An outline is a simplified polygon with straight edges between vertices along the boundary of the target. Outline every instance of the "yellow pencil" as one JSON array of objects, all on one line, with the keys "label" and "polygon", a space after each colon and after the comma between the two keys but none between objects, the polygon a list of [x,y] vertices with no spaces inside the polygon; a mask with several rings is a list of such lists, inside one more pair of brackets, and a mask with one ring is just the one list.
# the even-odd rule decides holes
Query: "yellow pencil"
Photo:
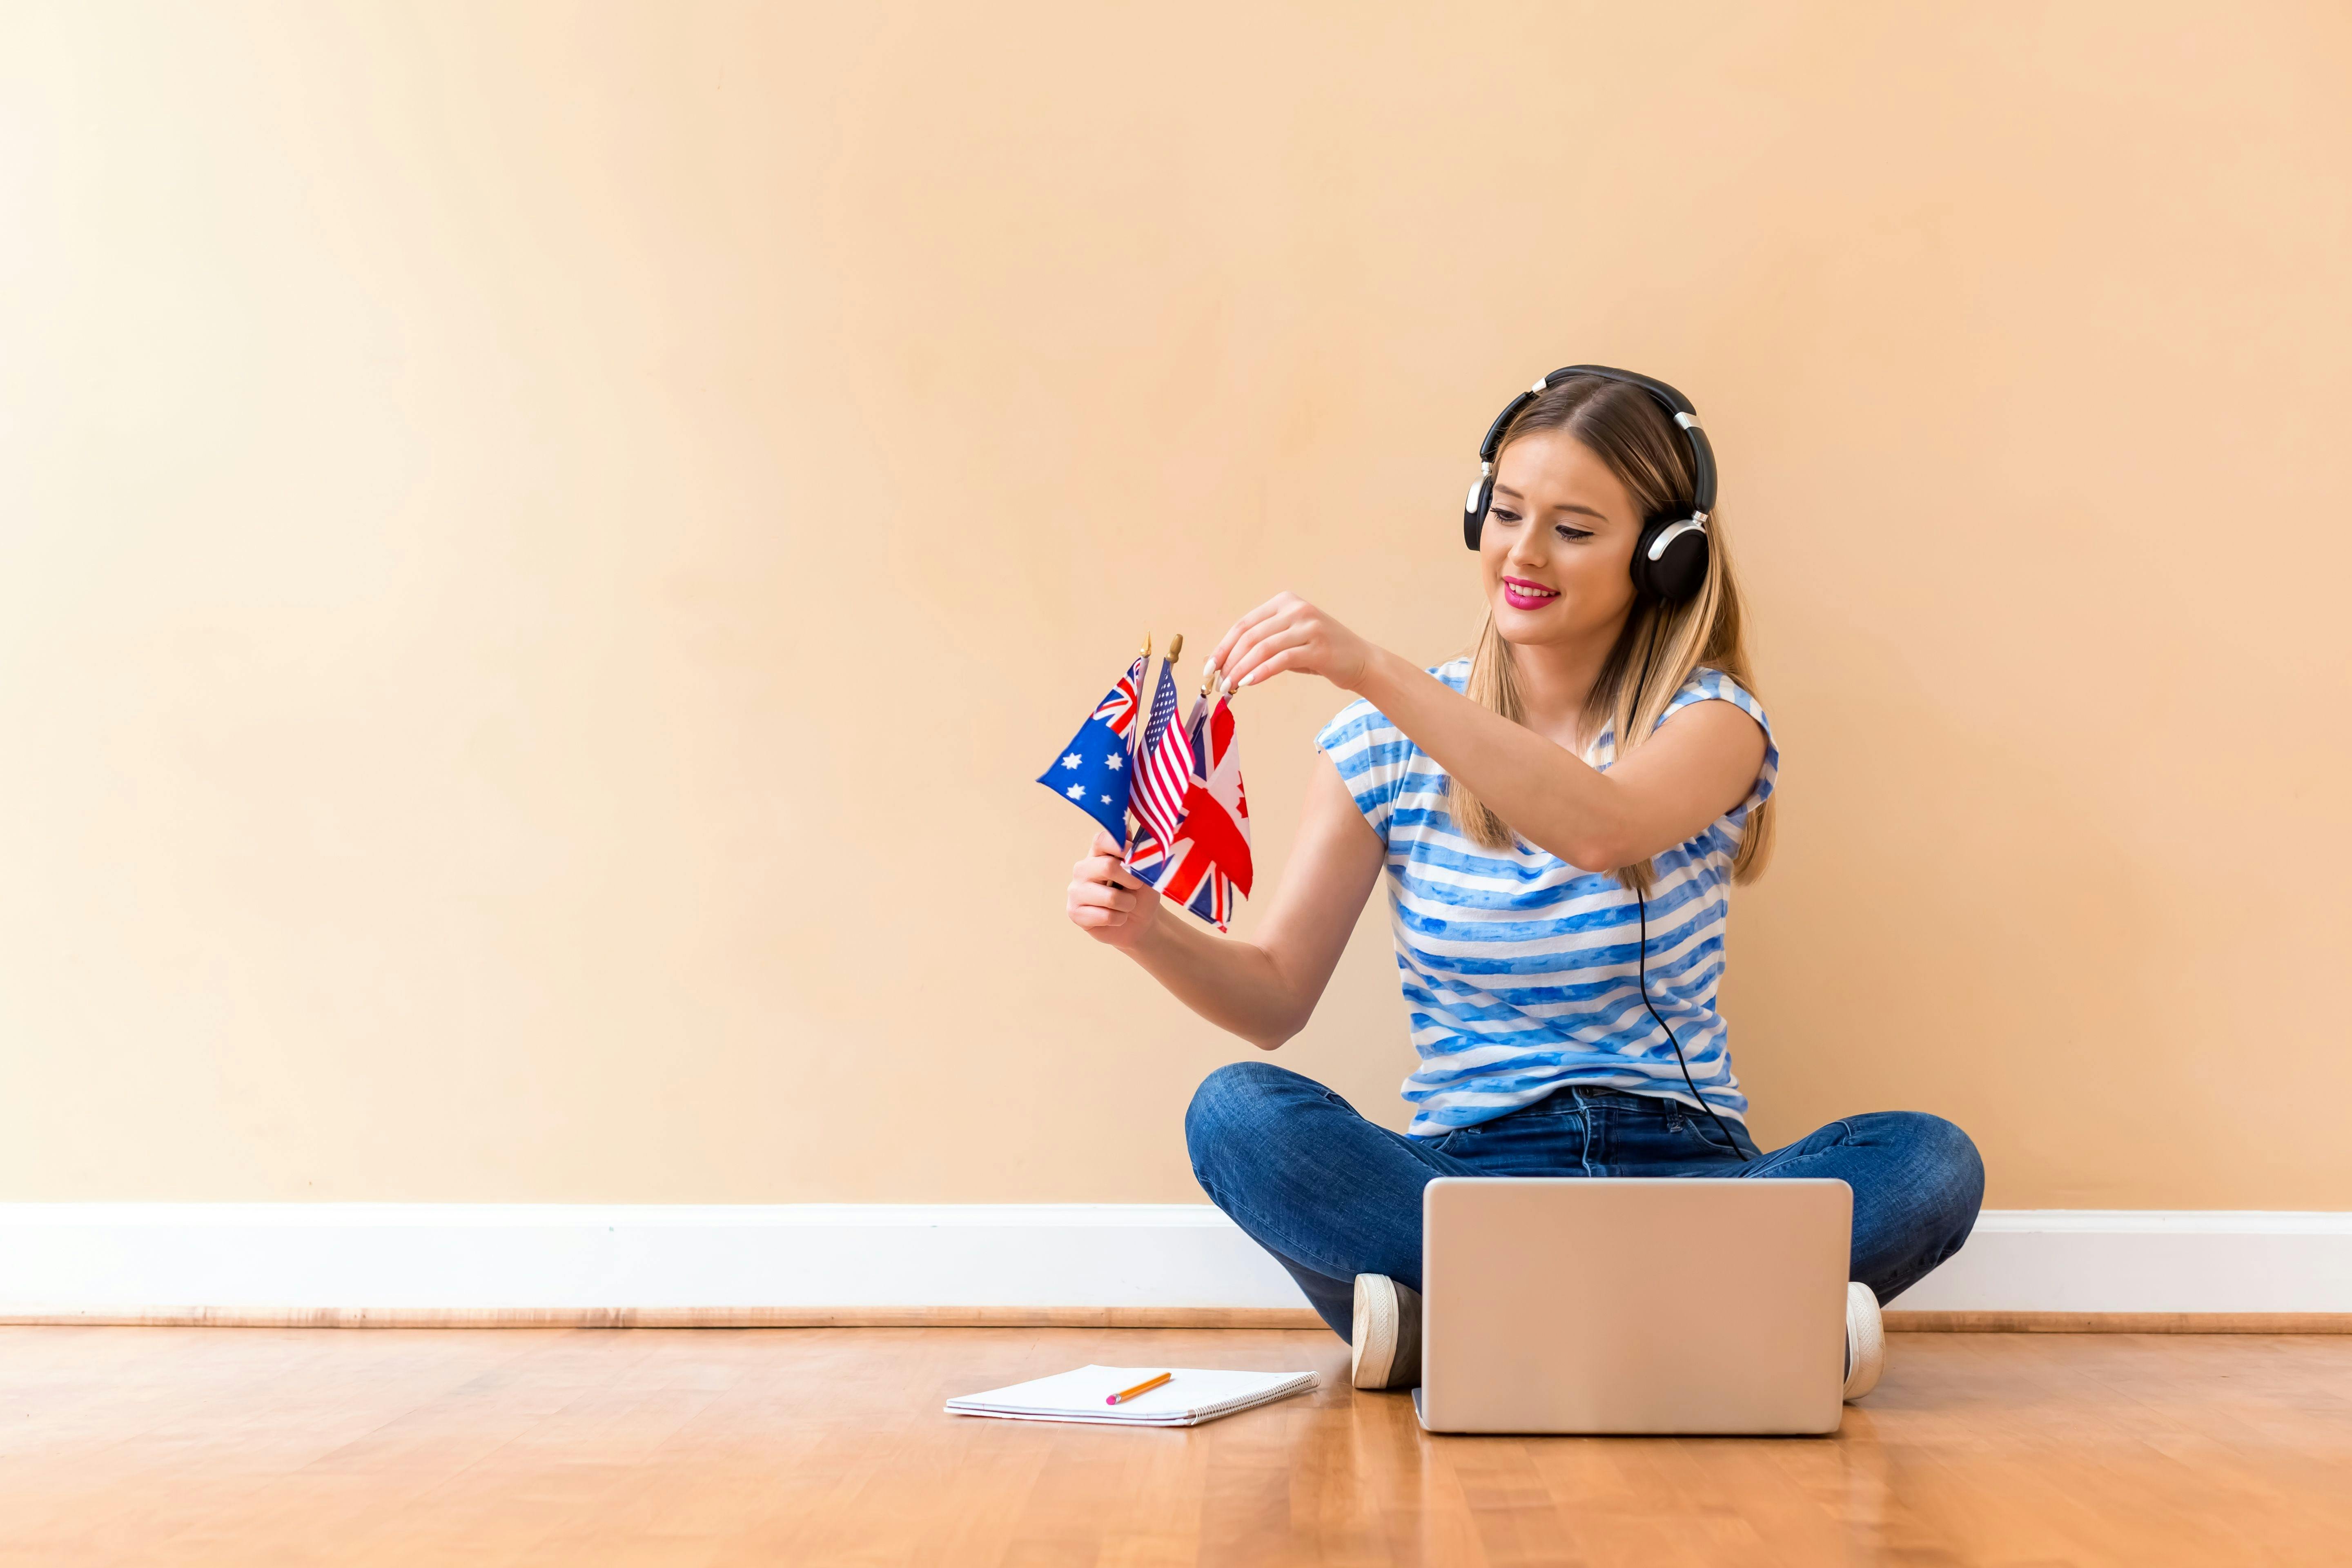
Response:
[{"label": "yellow pencil", "polygon": [[1139,1384],[1107,1397],[1106,1404],[1114,1405],[1129,1400],[1172,1380],[1172,1373],[1163,1373]]}]

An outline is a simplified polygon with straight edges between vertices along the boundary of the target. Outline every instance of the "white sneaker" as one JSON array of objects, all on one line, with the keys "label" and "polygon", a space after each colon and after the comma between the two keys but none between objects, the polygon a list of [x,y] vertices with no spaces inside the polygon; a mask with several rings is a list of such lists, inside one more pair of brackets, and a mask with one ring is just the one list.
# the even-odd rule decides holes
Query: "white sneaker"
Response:
[{"label": "white sneaker", "polygon": [[[1850,1281],[1846,1305],[1846,1372],[1843,1398],[1849,1403],[1868,1394],[1878,1384],[1885,1363],[1885,1342],[1881,1310],[1873,1289],[1859,1281]],[[1358,1310],[1360,1321],[1362,1293],[1360,1278],[1358,1291]]]},{"label": "white sneaker", "polygon": [[1412,1386],[1420,1381],[1421,1299],[1417,1292],[1385,1276],[1365,1273],[1354,1278],[1351,1336],[1351,1384],[1358,1389],[1373,1390]]}]

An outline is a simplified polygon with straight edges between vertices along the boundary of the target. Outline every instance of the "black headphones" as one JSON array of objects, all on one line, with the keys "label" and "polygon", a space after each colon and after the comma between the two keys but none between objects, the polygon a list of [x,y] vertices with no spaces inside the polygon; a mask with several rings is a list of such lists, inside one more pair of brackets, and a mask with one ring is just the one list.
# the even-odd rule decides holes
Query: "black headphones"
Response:
[{"label": "black headphones", "polygon": [[1481,529],[1492,500],[1495,459],[1501,441],[1512,420],[1538,395],[1564,378],[1580,375],[1596,376],[1637,386],[1657,401],[1689,441],[1693,458],[1696,496],[1691,512],[1680,517],[1670,511],[1645,520],[1630,563],[1630,574],[1638,592],[1647,597],[1676,601],[1696,593],[1705,581],[1710,552],[1706,523],[1715,504],[1717,476],[1711,447],[1690,401],[1671,385],[1641,374],[1598,365],[1578,364],[1553,371],[1512,400],[1492,424],[1480,447],[1480,469],[1465,503],[1464,531],[1467,548],[1479,550]]}]

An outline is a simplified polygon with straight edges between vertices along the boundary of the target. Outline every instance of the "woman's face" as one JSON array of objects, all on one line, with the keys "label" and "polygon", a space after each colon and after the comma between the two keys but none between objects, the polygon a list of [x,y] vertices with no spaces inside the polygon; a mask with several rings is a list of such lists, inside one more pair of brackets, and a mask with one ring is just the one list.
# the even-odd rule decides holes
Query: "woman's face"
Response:
[{"label": "woman's face", "polygon": [[1640,527],[1633,501],[1622,482],[1592,449],[1559,429],[1526,435],[1509,444],[1498,457],[1493,501],[1479,537],[1483,576],[1498,632],[1512,644],[1531,645],[1612,639],[1635,599],[1628,567]]}]

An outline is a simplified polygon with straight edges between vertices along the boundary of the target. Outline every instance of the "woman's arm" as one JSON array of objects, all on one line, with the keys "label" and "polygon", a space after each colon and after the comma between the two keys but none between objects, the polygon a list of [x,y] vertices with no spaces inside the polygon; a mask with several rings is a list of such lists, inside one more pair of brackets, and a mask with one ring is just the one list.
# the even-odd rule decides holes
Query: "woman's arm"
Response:
[{"label": "woman's arm", "polygon": [[1368,700],[1444,770],[1488,804],[1524,837],[1577,868],[1598,871],[1636,863],[1687,840],[1747,797],[1762,765],[1766,739],[1754,719],[1727,702],[1687,705],[1659,727],[1649,741],[1602,773],[1565,748],[1479,705],[1393,653],[1370,644],[1304,601],[1285,593],[1235,624],[1211,659],[1240,686],[1255,683],[1279,672],[1315,673]]},{"label": "woman's arm", "polygon": [[1253,941],[1221,938],[1192,923],[1120,867],[1118,845],[1098,832],[1092,854],[1076,863],[1066,902],[1069,919],[1100,941],[1126,952],[1182,1003],[1208,1022],[1270,1051],[1293,1036],[1309,1020],[1384,862],[1385,849],[1379,836],[1360,814],[1335,765],[1326,758],[1313,770],[1297,840]]},{"label": "woman's arm", "polygon": [[1686,841],[1748,795],[1766,753],[1763,731],[1749,715],[1727,701],[1687,705],[1664,722],[1646,743],[1602,773],[1565,748],[1461,695],[1394,653],[1374,647],[1354,691],[1366,698],[1433,760],[1486,802],[1522,836],[1575,867],[1599,872],[1638,862]]}]

